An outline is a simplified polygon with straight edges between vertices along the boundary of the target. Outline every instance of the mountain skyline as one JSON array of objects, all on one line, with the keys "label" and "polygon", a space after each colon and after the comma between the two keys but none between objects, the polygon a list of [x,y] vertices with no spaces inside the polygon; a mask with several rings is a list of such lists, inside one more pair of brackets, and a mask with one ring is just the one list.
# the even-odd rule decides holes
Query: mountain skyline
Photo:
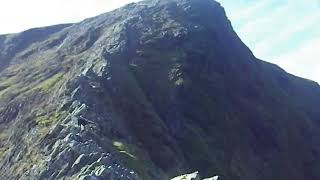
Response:
[{"label": "mountain skyline", "polygon": [[[233,25],[235,30],[244,42],[253,52],[259,58],[274,63],[280,66],[290,73],[301,77],[315,81],[320,82],[320,66],[318,62],[320,55],[319,46],[320,48],[320,6],[319,0],[302,1],[296,0],[285,0],[281,1],[271,0],[252,1],[248,0],[241,0],[236,2],[229,0],[218,0],[226,10],[227,14]],[[103,0],[73,0],[67,1],[59,0],[55,1],[43,0],[35,0],[25,1],[14,0],[2,2],[0,9],[0,23],[5,25],[0,28],[0,34],[13,33],[37,27],[47,26],[55,24],[78,22],[86,18],[91,17],[113,10],[131,2],[137,2],[140,0],[124,0],[120,1],[114,0],[110,0],[107,2]]]}]

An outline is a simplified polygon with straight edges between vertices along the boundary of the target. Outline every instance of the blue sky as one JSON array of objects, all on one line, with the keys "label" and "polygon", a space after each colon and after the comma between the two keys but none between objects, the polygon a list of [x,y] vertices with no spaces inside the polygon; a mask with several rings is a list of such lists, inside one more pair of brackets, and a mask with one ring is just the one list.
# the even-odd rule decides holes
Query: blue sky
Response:
[{"label": "blue sky", "polygon": [[228,16],[232,23],[236,31],[241,38],[250,48],[258,58],[277,64],[289,72],[299,76],[320,82],[320,0],[239,0],[235,1],[227,0],[218,0],[224,6]]},{"label": "blue sky", "polygon": [[[224,6],[228,16],[241,39],[248,45],[255,55],[259,58],[279,65],[287,71],[293,74],[320,82],[320,0],[217,0]],[[85,18],[97,15],[137,0],[32,0],[25,1],[17,0],[2,0],[0,8],[0,34],[7,33],[18,32],[29,28],[71,22],[77,22]]]}]

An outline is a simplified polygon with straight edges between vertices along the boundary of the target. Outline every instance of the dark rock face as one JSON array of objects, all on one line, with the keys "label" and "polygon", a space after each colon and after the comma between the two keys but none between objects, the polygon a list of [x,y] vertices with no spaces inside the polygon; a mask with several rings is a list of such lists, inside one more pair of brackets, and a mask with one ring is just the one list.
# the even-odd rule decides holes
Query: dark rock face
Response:
[{"label": "dark rock face", "polygon": [[[320,88],[318,84],[289,74],[276,66],[257,59],[237,36],[219,3],[209,0],[150,0],[128,5],[114,11],[71,25],[63,25],[27,31],[20,34],[0,36],[0,160],[0,177],[7,179],[152,179],[165,179],[197,170],[206,178],[217,173],[222,179],[265,180],[273,179],[308,180],[320,179],[320,156],[319,132],[320,110]],[[93,123],[80,128],[77,124],[79,118],[84,118]]]}]

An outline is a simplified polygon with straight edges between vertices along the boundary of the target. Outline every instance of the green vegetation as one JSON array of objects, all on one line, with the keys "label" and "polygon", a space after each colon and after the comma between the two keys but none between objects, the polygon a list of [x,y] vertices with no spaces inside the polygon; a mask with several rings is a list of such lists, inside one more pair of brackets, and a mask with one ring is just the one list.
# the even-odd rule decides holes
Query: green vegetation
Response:
[{"label": "green vegetation", "polygon": [[41,127],[49,127],[50,125],[55,123],[65,118],[68,114],[67,112],[63,111],[56,112],[56,111],[49,114],[43,115],[42,114],[37,116],[35,119],[36,124],[40,126]]},{"label": "green vegetation", "polygon": [[20,175],[27,171],[28,170],[32,168],[32,166],[37,164],[42,160],[42,156],[41,153],[37,152],[40,150],[36,149],[32,149],[34,150],[27,151],[23,157],[20,161],[20,163],[17,163],[13,165],[12,169],[14,173]]},{"label": "green vegetation", "polygon": [[123,143],[118,141],[114,141],[113,144],[113,145],[117,150],[121,151],[125,150],[125,147]]},{"label": "green vegetation", "polygon": [[35,119],[35,120],[37,124],[37,125],[44,126],[49,126],[50,125],[52,121],[51,121],[49,116],[45,115],[44,116],[40,116]]},{"label": "green vegetation", "polygon": [[4,131],[0,133],[0,142],[3,142],[7,137],[7,133]]},{"label": "green vegetation", "polygon": [[4,79],[2,82],[0,79],[0,96],[1,96],[11,88],[9,87],[12,87],[14,85],[13,78],[7,78],[9,79]]},{"label": "green vegetation", "polygon": [[44,92],[49,92],[58,82],[62,80],[63,76],[63,74],[61,73],[57,73],[59,74],[54,75],[51,77],[40,83],[36,88],[37,89],[39,89]]},{"label": "green vegetation", "polygon": [[[133,144],[128,144],[121,142],[118,139],[117,141],[113,141],[113,145],[118,151],[122,160],[128,167],[132,169],[139,174],[142,179],[153,179],[150,173],[151,172],[157,172],[156,176],[161,177],[165,177],[165,176],[162,171],[158,170],[151,160],[149,159],[147,154],[144,151]],[[167,176],[166,178],[163,179],[167,179]]]},{"label": "green vegetation", "polygon": [[176,83],[174,84],[178,85],[178,86],[183,84],[184,83],[184,79],[182,78],[180,78],[174,82]]},{"label": "green vegetation", "polygon": [[[28,66],[16,65],[7,69],[6,70],[2,78],[0,78],[0,98],[3,98],[7,100],[12,100],[22,95],[26,96],[31,93],[35,90],[39,90],[46,93],[50,92],[55,85],[63,79],[63,73],[58,73],[54,75],[49,76],[50,71],[55,71],[57,70],[48,68],[48,69],[40,70],[35,66]],[[22,69],[16,73],[16,69]]]},{"label": "green vegetation", "polygon": [[10,146],[9,145],[7,142],[8,141],[8,137],[9,135],[7,130],[2,129],[0,132],[0,161],[5,157],[8,151]]},{"label": "green vegetation", "polygon": [[0,84],[0,91],[4,90],[8,88],[12,85],[12,83],[11,79],[9,79],[1,83]]},{"label": "green vegetation", "polygon": [[124,154],[132,158],[136,159],[136,157],[130,153],[128,148],[121,142],[117,141],[115,141],[114,140],[113,145],[119,152]]},{"label": "green vegetation", "polygon": [[6,155],[9,149],[7,146],[5,147],[1,147],[0,150],[0,160],[2,160]]}]

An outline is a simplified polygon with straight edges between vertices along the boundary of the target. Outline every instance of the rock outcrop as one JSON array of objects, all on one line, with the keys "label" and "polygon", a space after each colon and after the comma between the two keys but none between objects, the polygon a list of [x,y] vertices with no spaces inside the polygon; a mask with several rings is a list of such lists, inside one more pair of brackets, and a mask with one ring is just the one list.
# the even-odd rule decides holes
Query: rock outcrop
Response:
[{"label": "rock outcrop", "polygon": [[[172,180],[199,180],[201,179],[199,175],[199,174],[198,170],[197,172],[192,173],[179,176],[171,179]],[[204,180],[217,180],[220,178],[217,176],[212,177],[203,179]]]},{"label": "rock outcrop", "polygon": [[[130,4],[111,12],[77,23],[36,29],[16,34],[0,35],[0,179],[142,179],[163,180],[196,170],[206,178],[216,174],[222,179],[257,180],[283,179],[298,180],[311,180],[320,179],[320,133],[319,129],[320,113],[320,88],[317,83],[291,75],[275,65],[257,59],[241,41],[233,30],[230,22],[220,4],[212,0],[148,0]],[[82,119],[89,123],[77,123]]]}]

